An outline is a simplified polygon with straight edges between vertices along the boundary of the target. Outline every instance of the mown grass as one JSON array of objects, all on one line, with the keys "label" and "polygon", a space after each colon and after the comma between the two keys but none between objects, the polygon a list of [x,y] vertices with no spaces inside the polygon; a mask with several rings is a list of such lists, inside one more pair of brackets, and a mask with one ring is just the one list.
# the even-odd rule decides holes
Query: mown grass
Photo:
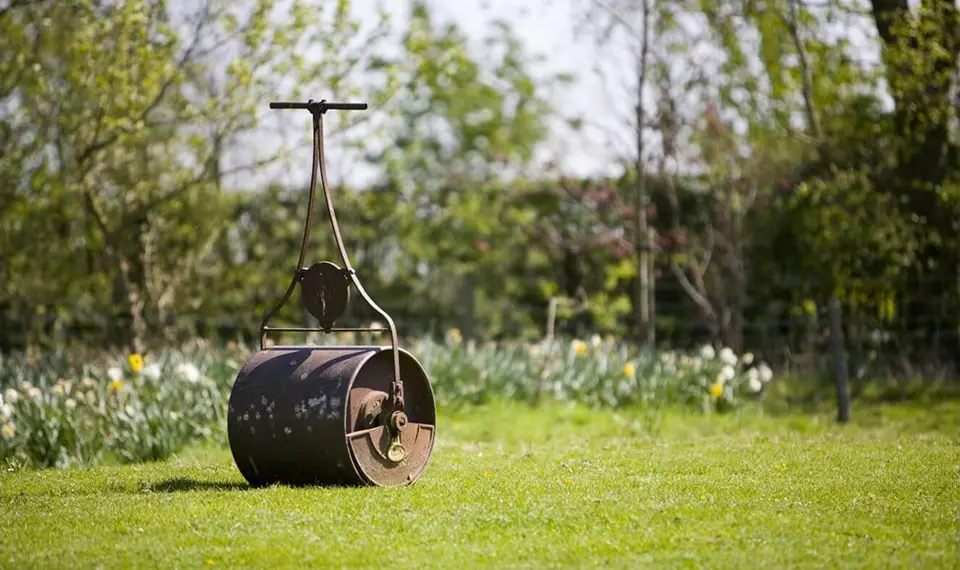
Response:
[{"label": "mown grass", "polygon": [[666,414],[659,439],[644,438],[639,417],[554,405],[535,411],[521,404],[496,404],[442,416],[439,441],[428,472],[415,486],[403,489],[362,488],[342,489],[247,488],[224,448],[193,448],[165,462],[116,467],[0,473],[0,561],[4,568],[334,568],[611,567],[753,568],[758,567],[883,568],[959,568],[958,509],[960,502],[957,443],[960,404],[949,402],[919,407],[902,404],[858,409],[858,425],[835,426],[828,415],[770,417],[751,412],[718,416]]}]

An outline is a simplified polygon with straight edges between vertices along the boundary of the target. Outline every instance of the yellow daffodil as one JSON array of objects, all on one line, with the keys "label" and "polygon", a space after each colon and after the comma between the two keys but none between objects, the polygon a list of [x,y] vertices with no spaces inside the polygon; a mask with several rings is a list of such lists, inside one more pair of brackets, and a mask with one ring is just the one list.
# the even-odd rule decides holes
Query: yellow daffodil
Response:
[{"label": "yellow daffodil", "polygon": [[587,344],[580,340],[575,340],[572,346],[574,351],[577,356],[583,356],[587,351]]},{"label": "yellow daffodil", "polygon": [[118,392],[122,390],[124,386],[122,380],[116,379],[112,381],[111,381],[110,385],[111,389]]},{"label": "yellow daffodil", "polygon": [[723,384],[720,382],[714,382],[709,388],[710,395],[714,398],[718,398],[722,395],[723,391]]},{"label": "yellow daffodil", "polygon": [[635,365],[631,362],[626,362],[623,367],[623,372],[624,376],[630,377],[634,377],[636,372]]},{"label": "yellow daffodil", "polygon": [[448,338],[455,344],[460,344],[462,340],[462,336],[460,330],[456,328],[451,328],[447,333]]},{"label": "yellow daffodil", "polygon": [[140,373],[144,366],[144,362],[142,356],[136,353],[132,353],[128,358],[128,362],[131,369],[134,373]]}]

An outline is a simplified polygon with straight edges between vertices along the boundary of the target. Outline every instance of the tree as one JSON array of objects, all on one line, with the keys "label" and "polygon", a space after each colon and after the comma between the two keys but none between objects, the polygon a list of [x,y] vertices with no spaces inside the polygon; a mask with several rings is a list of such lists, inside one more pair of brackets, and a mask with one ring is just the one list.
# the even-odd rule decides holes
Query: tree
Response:
[{"label": "tree", "polygon": [[385,182],[375,190],[377,198],[391,205],[394,211],[381,222],[381,237],[388,235],[381,254],[390,259],[389,270],[380,271],[387,287],[404,289],[402,306],[390,307],[412,318],[430,314],[437,322],[463,321],[469,335],[482,327],[493,334],[517,329],[521,314],[509,311],[509,292],[515,286],[510,268],[525,249],[517,243],[516,225],[528,224],[534,213],[517,207],[508,183],[530,172],[535,150],[548,134],[547,119],[551,111],[528,70],[530,59],[506,22],[495,21],[483,43],[483,52],[472,49],[465,35],[454,25],[439,25],[424,2],[413,2],[409,27],[403,38],[401,55],[393,63],[398,81],[397,114],[385,128],[385,138],[390,141],[381,151],[370,153],[369,160],[383,167]]},{"label": "tree", "polygon": [[960,272],[960,189],[960,141],[950,139],[950,124],[958,119],[958,104],[950,99],[960,84],[960,8],[955,0],[924,0],[914,11],[906,0],[871,0],[872,16],[882,43],[883,61],[890,93],[894,100],[893,131],[896,139],[892,190],[907,214],[923,221],[927,231],[916,263],[911,268],[908,285],[915,292],[905,308],[906,327],[919,334],[921,343],[932,345],[934,356],[950,358],[960,366]]},{"label": "tree", "polygon": [[[0,276],[5,284],[0,307],[7,316],[35,327],[81,323],[98,315],[112,316],[123,306],[125,324],[109,336],[140,352],[147,322],[168,322],[177,315],[173,308],[196,306],[205,292],[195,286],[201,281],[216,282],[213,253],[229,214],[223,193],[224,179],[281,160],[281,152],[246,153],[240,162],[228,160],[260,126],[264,104],[291,83],[298,85],[291,95],[312,87],[330,96],[355,94],[349,73],[364,68],[383,33],[382,25],[364,39],[349,14],[349,3],[341,0],[326,15],[300,1],[281,4],[268,0],[239,3],[211,0],[186,6],[178,13],[161,0],[133,0],[111,3],[88,0],[77,2],[11,2],[0,11],[0,153],[0,180],[5,186]],[[305,51],[321,54],[319,62],[300,55]]]}]

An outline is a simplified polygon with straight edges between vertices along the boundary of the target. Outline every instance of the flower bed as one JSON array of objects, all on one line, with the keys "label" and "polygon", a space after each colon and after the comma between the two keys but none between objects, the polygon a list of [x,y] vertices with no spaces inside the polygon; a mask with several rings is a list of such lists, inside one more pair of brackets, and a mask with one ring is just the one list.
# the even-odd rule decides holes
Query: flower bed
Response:
[{"label": "flower bed", "polygon": [[[225,443],[225,407],[236,372],[251,352],[232,343],[225,348],[212,348],[200,341],[179,351],[167,350],[149,356],[103,357],[78,365],[61,355],[41,359],[29,356],[3,357],[0,361],[0,459],[10,466],[64,466],[116,462],[123,463],[162,459],[193,441],[204,440]],[[440,407],[447,409],[499,399],[537,400],[546,398],[605,408],[642,407],[651,423],[664,408],[680,406],[701,412],[728,411],[759,398],[773,375],[769,367],[747,354],[740,356],[725,348],[718,351],[708,345],[693,354],[664,352],[657,355],[641,354],[624,345],[600,339],[547,342],[530,345],[463,342],[455,329],[443,341],[415,340],[409,348],[427,369]]]}]

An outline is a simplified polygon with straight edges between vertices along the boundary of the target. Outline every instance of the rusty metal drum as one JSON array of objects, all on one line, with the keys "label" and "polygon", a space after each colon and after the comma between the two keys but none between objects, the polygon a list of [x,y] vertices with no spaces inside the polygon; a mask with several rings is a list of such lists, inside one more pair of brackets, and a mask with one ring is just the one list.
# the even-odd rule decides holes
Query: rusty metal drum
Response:
[{"label": "rusty metal drum", "polygon": [[228,411],[229,444],[237,466],[250,485],[261,486],[277,483],[296,485],[363,485],[400,486],[412,484],[423,474],[433,449],[436,420],[434,396],[428,379],[420,363],[404,349],[398,349],[400,375],[403,380],[403,411],[392,410],[390,394],[394,375],[394,356],[392,347],[368,346],[288,346],[266,348],[253,355],[240,371],[231,392]]}]

